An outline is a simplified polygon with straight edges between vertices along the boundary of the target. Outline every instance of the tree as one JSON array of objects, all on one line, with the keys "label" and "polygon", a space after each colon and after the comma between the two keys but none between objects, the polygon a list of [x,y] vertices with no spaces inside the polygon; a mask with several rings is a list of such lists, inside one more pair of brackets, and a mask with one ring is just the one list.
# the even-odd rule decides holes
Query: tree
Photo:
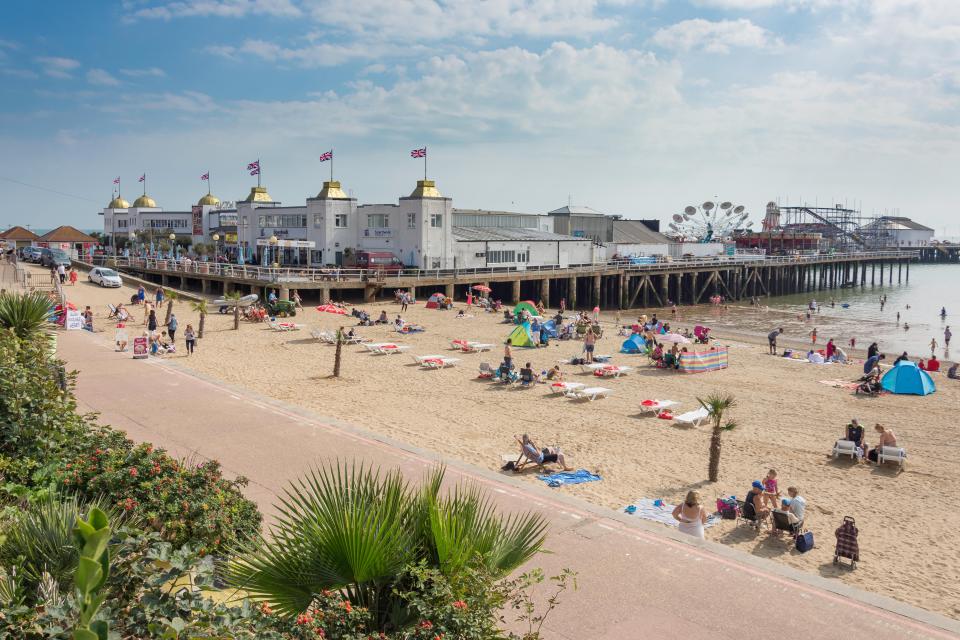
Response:
[{"label": "tree", "polygon": [[207,314],[209,310],[207,302],[204,298],[190,304],[193,311],[199,314],[199,318],[198,331],[197,335],[198,339],[202,339],[204,334],[205,320]]},{"label": "tree", "polygon": [[178,295],[175,291],[165,290],[165,299],[167,302],[167,307],[164,324],[166,325],[170,323],[174,301],[178,299]]},{"label": "tree", "polygon": [[335,357],[333,373],[333,377],[338,378],[340,375],[341,362],[343,338],[344,338],[344,328],[340,327],[337,331],[336,336],[335,353]]},{"label": "tree", "polygon": [[234,317],[234,330],[239,330],[240,314],[240,307],[239,302],[242,297],[241,291],[232,291],[224,295],[224,299],[229,301],[233,305]]},{"label": "tree", "polygon": [[733,430],[737,425],[736,421],[729,420],[724,423],[723,419],[725,412],[736,406],[736,398],[731,394],[724,394],[714,393],[704,399],[696,398],[701,406],[707,410],[712,424],[712,430],[709,455],[708,477],[710,482],[718,481],[723,432]]},{"label": "tree", "polygon": [[53,314],[53,309],[50,299],[44,294],[40,292],[20,293],[7,293],[0,294],[0,327],[10,329],[21,339],[31,339],[43,334]]},{"label": "tree", "polygon": [[[490,501],[476,486],[457,486],[441,497],[444,468],[431,470],[418,487],[411,487],[397,469],[384,473],[362,465],[329,463],[287,486],[274,528],[239,550],[239,554],[224,567],[228,582],[288,618],[302,613],[326,590],[339,590],[352,604],[368,608],[379,630],[402,628],[416,618],[409,601],[400,595],[405,589],[405,567],[418,564],[440,573],[453,585],[464,584],[468,575],[478,572],[494,580],[504,577],[543,549],[546,522],[541,515],[533,512],[500,516]],[[454,589],[453,597],[463,596]]]}]

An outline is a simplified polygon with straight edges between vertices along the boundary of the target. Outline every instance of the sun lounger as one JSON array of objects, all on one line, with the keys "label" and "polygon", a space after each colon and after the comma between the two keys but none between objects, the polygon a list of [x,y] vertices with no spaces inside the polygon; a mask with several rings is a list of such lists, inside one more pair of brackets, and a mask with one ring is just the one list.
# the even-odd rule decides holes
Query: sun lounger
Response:
[{"label": "sun lounger", "polygon": [[278,322],[274,320],[271,320],[267,322],[268,327],[276,331],[293,331],[300,330],[303,325],[293,323],[285,322]]},{"label": "sun lounger", "polygon": [[490,379],[494,377],[495,370],[486,362],[482,362],[479,366],[479,373],[478,377],[485,379]]},{"label": "sun lounger", "polygon": [[429,358],[423,357],[419,363],[420,366],[429,369],[440,369],[453,366],[460,361],[460,359],[437,356],[438,357]]},{"label": "sun lounger", "polygon": [[607,364],[598,362],[594,362],[590,363],[585,363],[580,365],[582,373],[592,373],[602,368],[611,365]]},{"label": "sun lounger", "polygon": [[380,348],[394,343],[364,343],[363,345],[368,351],[372,352],[376,352]]},{"label": "sun lounger", "polygon": [[840,440],[835,443],[832,453],[833,458],[836,459],[843,455],[848,455],[854,459],[860,458],[863,452],[858,452],[857,447],[855,442],[847,440]]},{"label": "sun lounger", "polygon": [[709,418],[709,411],[703,407],[674,417],[675,422],[692,426],[698,426]]},{"label": "sun lounger", "polygon": [[478,353],[486,351],[490,351],[494,345],[485,343],[471,342],[467,342],[465,346],[461,347],[461,351],[465,353]]},{"label": "sun lounger", "polygon": [[412,357],[417,364],[421,364],[424,360],[433,359],[439,359],[444,356],[437,354],[432,354],[430,355],[412,355]]},{"label": "sun lounger", "polygon": [[578,400],[587,400],[592,402],[598,398],[603,398],[612,393],[612,389],[601,387],[588,387],[584,388],[567,391],[565,395],[570,398]]},{"label": "sun lounger", "polygon": [[898,467],[902,469],[906,458],[906,453],[905,449],[897,447],[889,447],[883,446],[878,453],[877,460],[878,464],[882,464],[886,462],[893,462],[898,464]]},{"label": "sun lounger", "polygon": [[405,352],[411,348],[408,346],[389,343],[387,344],[380,344],[370,350],[375,354],[386,355]]},{"label": "sun lounger", "polygon": [[573,391],[585,388],[585,384],[577,382],[552,382],[549,386],[551,392],[557,394],[563,395],[570,391]]},{"label": "sun lounger", "polygon": [[629,366],[605,365],[599,368],[598,368],[593,371],[594,375],[600,377],[608,377],[617,378],[628,373],[634,369]]},{"label": "sun lounger", "polygon": [[652,400],[650,401],[644,401],[651,403],[649,404],[641,403],[640,408],[641,414],[649,414],[657,416],[666,409],[678,405],[680,402],[669,400]]}]

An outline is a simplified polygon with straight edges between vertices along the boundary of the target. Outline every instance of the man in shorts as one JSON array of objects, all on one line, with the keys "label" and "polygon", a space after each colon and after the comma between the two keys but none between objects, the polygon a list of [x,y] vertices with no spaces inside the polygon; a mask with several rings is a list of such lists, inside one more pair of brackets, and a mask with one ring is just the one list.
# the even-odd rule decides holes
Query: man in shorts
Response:
[{"label": "man in shorts", "polygon": [[768,334],[769,350],[770,355],[777,355],[777,339],[779,335],[783,333],[783,328],[781,327],[773,331]]}]

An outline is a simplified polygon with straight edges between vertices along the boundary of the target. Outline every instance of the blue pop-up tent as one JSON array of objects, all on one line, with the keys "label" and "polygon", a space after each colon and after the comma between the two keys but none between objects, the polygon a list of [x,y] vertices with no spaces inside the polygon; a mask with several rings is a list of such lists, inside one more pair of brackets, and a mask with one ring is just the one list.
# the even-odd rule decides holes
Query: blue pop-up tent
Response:
[{"label": "blue pop-up tent", "polygon": [[632,334],[627,340],[622,343],[621,352],[631,354],[643,353],[646,345],[644,338],[639,334]]},{"label": "blue pop-up tent", "polygon": [[916,363],[908,361],[902,361],[898,363],[883,376],[881,383],[883,389],[895,394],[926,395],[935,392],[935,385],[930,375],[918,367]]},{"label": "blue pop-up tent", "polygon": [[550,338],[555,339],[560,338],[556,326],[556,322],[553,320],[549,320],[541,325],[541,333],[546,333]]}]

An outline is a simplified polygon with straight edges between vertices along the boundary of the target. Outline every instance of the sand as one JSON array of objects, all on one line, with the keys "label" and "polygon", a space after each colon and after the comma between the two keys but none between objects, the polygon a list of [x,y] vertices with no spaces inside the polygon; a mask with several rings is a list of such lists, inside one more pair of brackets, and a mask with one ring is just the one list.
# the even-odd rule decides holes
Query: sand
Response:
[{"label": "sand", "polygon": [[[433,451],[491,469],[499,469],[502,453],[514,451],[513,435],[527,431],[539,445],[560,445],[574,465],[600,473],[603,481],[556,489],[617,510],[643,497],[678,502],[691,487],[700,490],[708,507],[721,495],[745,496],[752,480],[762,478],[770,467],[778,470],[780,487],[799,486],[807,501],[807,527],[815,533],[817,548],[806,554],[797,553],[788,541],[725,521],[707,531],[708,539],[960,619],[960,516],[949,501],[960,493],[960,425],[955,416],[960,403],[960,382],[937,375],[938,391],[931,396],[858,397],[818,381],[859,377],[860,366],[794,364],[766,354],[766,345],[751,336],[717,337],[730,347],[730,369],[697,375],[651,370],[643,357],[618,354],[623,338],[615,335],[612,314],[605,314],[606,336],[598,342],[597,352],[615,354],[614,362],[638,367],[627,376],[599,383],[614,390],[611,397],[587,404],[548,394],[545,384],[528,389],[512,388],[477,379],[478,363],[499,364],[503,341],[512,327],[501,323],[502,316],[474,310],[467,319],[455,319],[456,311],[426,310],[422,300],[403,316],[428,328],[426,332],[402,337],[384,326],[357,329],[365,338],[410,345],[408,354],[376,356],[354,346],[343,348],[342,379],[330,379],[335,348],[311,339],[309,328],[332,329],[355,321],[309,308],[293,320],[307,326],[299,332],[276,333],[263,324],[241,323],[240,331],[232,331],[232,316],[208,315],[205,334],[193,356],[186,356],[181,335],[189,322],[196,327],[198,316],[181,300],[175,310],[180,326],[176,362],[204,374]],[[669,421],[638,415],[641,400],[652,398],[680,400],[679,412],[696,409],[697,398],[715,391],[735,394],[739,405],[729,413],[739,426],[724,435],[719,483],[706,483],[710,428],[682,428]],[[893,429],[910,456],[904,471],[833,460],[827,455],[852,416],[869,427],[879,421]],[[67,292],[74,303],[94,306],[99,336],[112,342],[113,326],[106,321],[106,303],[128,300],[133,289],[103,290],[82,281]],[[846,515],[855,517],[860,531],[861,562],[854,572],[832,565],[835,530]],[[582,351],[580,342],[553,341],[548,348],[513,350],[519,367],[529,360],[537,371]],[[443,354],[462,358],[458,366],[440,371],[417,368],[410,354]],[[497,344],[492,353],[460,355],[449,349],[452,339],[466,339]],[[392,320],[400,305],[380,303],[362,306],[375,317],[385,308]],[[595,378],[563,366],[568,380],[592,383]],[[141,325],[142,311],[136,309],[130,337]],[[532,473],[524,481],[539,483]]]}]

